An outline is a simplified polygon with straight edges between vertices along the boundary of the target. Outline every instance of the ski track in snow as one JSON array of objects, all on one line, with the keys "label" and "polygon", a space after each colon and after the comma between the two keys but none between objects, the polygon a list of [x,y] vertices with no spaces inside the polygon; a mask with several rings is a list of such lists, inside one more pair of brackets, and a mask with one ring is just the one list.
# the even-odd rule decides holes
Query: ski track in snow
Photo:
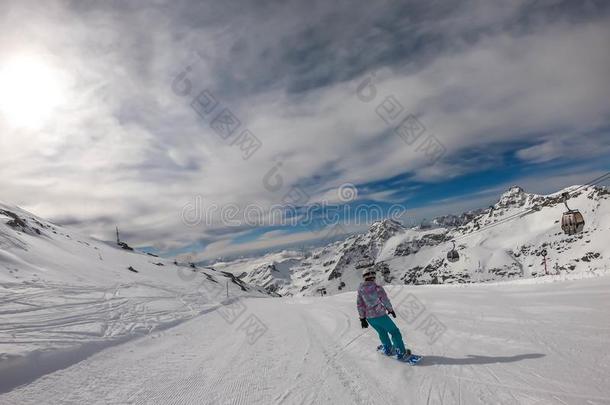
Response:
[{"label": "ski track in snow", "polygon": [[[396,319],[408,346],[425,356],[422,364],[412,367],[376,353],[377,337],[372,329],[362,330],[357,319],[353,293],[321,298],[243,298],[248,313],[255,314],[269,329],[251,346],[244,332],[239,330],[240,319],[230,325],[213,309],[175,326],[103,350],[65,368],[47,374],[0,396],[0,404],[315,404],[319,403],[352,404],[610,404],[610,363],[606,346],[610,339],[608,299],[610,295],[610,276],[597,279],[535,285],[473,285],[451,288],[391,287],[410,289],[448,328],[440,340],[428,345],[424,332],[400,318]],[[96,320],[99,300],[93,298],[97,292],[84,287],[56,286],[76,301],[44,308],[21,305],[32,299],[41,300],[45,293],[34,288],[0,297],[3,313],[19,315],[21,324],[2,323],[0,336],[3,340],[17,329],[44,330],[36,339],[69,339],[57,327],[80,322],[70,317],[76,305],[85,322]],[[137,298],[156,299],[166,296],[154,286],[138,286]],[[43,324],[50,313],[56,322],[52,325]],[[72,339],[92,339],[96,335],[78,335]],[[118,302],[108,311],[121,311]],[[82,311],[81,305],[91,308],[90,312]]]}]

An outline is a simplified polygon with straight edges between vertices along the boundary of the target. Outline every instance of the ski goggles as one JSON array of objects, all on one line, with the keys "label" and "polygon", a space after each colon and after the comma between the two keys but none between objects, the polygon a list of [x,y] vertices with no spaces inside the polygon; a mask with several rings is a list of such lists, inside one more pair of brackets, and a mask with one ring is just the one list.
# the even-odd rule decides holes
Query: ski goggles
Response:
[{"label": "ski goggles", "polygon": [[371,271],[368,271],[363,274],[363,278],[377,277],[376,276],[376,272],[373,270],[369,270]]}]

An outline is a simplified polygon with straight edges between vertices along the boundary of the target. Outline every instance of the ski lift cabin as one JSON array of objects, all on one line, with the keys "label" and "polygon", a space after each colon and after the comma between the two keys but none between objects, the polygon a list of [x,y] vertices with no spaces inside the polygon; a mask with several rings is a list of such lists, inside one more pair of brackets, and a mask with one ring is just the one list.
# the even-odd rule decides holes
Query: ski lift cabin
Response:
[{"label": "ski lift cabin", "polygon": [[455,243],[456,242],[452,241],[453,245],[453,247],[447,254],[447,260],[450,262],[455,262],[459,261],[459,254],[455,248]]},{"label": "ski lift cabin", "polygon": [[561,221],[561,227],[564,233],[568,235],[573,235],[581,232],[584,228],[585,223],[583,215],[577,210],[573,210],[569,208],[567,204],[567,200],[569,197],[569,193],[564,193],[564,203],[566,207],[567,211],[563,213]]}]

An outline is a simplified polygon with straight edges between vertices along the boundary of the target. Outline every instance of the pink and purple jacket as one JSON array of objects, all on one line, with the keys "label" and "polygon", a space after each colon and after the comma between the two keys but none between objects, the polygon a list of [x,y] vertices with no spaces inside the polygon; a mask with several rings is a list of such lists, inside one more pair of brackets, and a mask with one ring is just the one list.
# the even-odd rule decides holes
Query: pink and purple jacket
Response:
[{"label": "pink and purple jacket", "polygon": [[365,281],[358,287],[357,303],[357,307],[360,318],[375,318],[383,316],[387,314],[387,311],[393,311],[390,301],[384,289],[373,281]]}]

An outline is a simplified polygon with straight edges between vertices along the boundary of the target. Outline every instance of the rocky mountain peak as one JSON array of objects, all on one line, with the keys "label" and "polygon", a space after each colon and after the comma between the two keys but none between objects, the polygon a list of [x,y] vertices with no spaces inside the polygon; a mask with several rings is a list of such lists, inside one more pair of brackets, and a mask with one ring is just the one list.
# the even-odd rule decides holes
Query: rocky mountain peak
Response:
[{"label": "rocky mountain peak", "polygon": [[[365,233],[350,236],[346,239],[315,249],[310,256],[294,258],[288,263],[279,263],[274,255],[264,262],[271,263],[276,262],[275,266],[253,266],[247,268],[248,276],[244,280],[280,294],[310,295],[319,294],[321,288],[329,294],[356,289],[360,282],[363,268],[374,267],[381,276],[378,281],[394,284],[424,284],[481,282],[579,272],[606,271],[608,252],[605,242],[609,229],[610,192],[605,188],[573,186],[548,195],[528,193],[518,186],[512,186],[501,195],[492,209],[482,208],[458,214],[450,214],[434,218],[430,228],[407,228],[395,220],[387,219],[373,223]],[[583,232],[577,235],[565,235],[560,228],[561,210],[546,209],[564,204],[562,194],[565,190],[572,192],[570,204],[585,215],[587,224]],[[455,249],[459,250],[460,260],[452,263],[445,258],[452,247],[451,239],[457,239]],[[546,271],[541,257],[543,250],[548,253]],[[243,261],[236,264],[236,272],[245,271]],[[525,215],[514,215],[534,207]]]},{"label": "rocky mountain peak", "polygon": [[406,228],[399,222],[395,220],[391,219],[385,219],[380,221],[374,222],[370,227],[368,233],[373,236],[377,239],[386,240],[398,233],[404,231]]},{"label": "rocky mountain peak", "polygon": [[505,208],[511,206],[523,206],[527,199],[528,195],[521,186],[513,185],[505,192],[500,196],[500,198],[496,204],[496,208]]}]

